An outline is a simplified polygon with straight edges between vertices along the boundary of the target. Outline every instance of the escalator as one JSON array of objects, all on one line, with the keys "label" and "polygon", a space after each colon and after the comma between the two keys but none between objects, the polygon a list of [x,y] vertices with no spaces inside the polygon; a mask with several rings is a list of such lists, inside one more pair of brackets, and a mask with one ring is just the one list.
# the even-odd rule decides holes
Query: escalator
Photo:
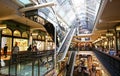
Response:
[{"label": "escalator", "polygon": [[72,53],[70,59],[68,66],[69,64],[69,66],[66,72],[66,76],[72,76],[73,74],[74,67],[76,56],[77,52],[76,51],[72,51]]},{"label": "escalator", "polygon": [[76,28],[74,27],[72,27],[68,34],[67,34],[60,47],[58,48],[57,53],[58,57],[57,55],[58,59],[57,57],[58,61],[58,62],[64,59],[66,55],[70,44],[73,36],[75,32]]}]

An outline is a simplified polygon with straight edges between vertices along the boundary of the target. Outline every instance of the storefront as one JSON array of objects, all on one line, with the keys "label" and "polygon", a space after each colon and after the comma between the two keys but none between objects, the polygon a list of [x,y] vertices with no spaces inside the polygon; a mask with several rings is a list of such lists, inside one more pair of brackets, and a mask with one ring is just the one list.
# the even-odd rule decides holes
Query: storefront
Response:
[{"label": "storefront", "polygon": [[26,39],[14,38],[13,44],[14,46],[17,41],[20,51],[26,51],[28,47],[28,39]]},{"label": "storefront", "polygon": [[41,51],[46,50],[50,50],[55,48],[54,43],[51,38],[50,36],[46,36],[42,35],[44,36],[38,35],[39,36],[36,35],[31,36],[33,37],[33,46],[37,46],[37,48]]},{"label": "storefront", "polygon": [[116,26],[116,30],[115,28],[116,32],[116,49],[118,54],[120,54],[120,25]]},{"label": "storefront", "polygon": [[[7,28],[5,29],[3,29],[2,32],[2,41],[1,46],[3,50],[4,47],[6,43],[8,47],[8,52],[11,52],[12,48],[12,43],[13,45],[14,46],[17,41],[20,51],[24,51],[27,50],[28,44],[28,36],[26,32],[26,35],[24,31],[23,34],[22,38],[21,35],[19,31],[17,30],[16,29],[13,33],[13,35],[9,33],[12,33],[10,32],[11,30]],[[7,34],[7,32],[8,32],[8,33]],[[26,38],[25,39],[25,37],[26,37]]]},{"label": "storefront", "polygon": [[20,51],[24,51],[27,50],[28,46],[29,33],[28,30],[29,32],[29,27],[25,25],[12,21],[4,21],[3,23],[7,25],[7,28],[3,29],[2,28],[1,42],[1,46],[2,52],[3,54],[3,49],[6,43],[8,47],[7,51],[8,49],[7,53],[8,51],[8,54],[10,54],[13,46],[14,46],[17,41]]},{"label": "storefront", "polygon": [[8,52],[11,52],[12,46],[11,47],[12,42],[12,38],[10,37],[2,37],[1,45],[2,51],[3,53],[3,49],[6,43],[8,47],[7,51],[8,49]]},{"label": "storefront", "polygon": [[37,50],[38,48],[41,52],[42,51],[44,50],[44,46],[45,42],[43,41],[33,40],[33,45],[36,45],[37,46]]},{"label": "storefront", "polygon": [[47,36],[46,41],[47,45],[46,43],[46,50],[49,50],[54,49],[54,44],[50,36]]},{"label": "storefront", "polygon": [[33,46],[37,46],[37,49],[41,51],[45,50],[45,40],[44,36],[38,35],[39,36],[35,35],[32,35],[33,39]]},{"label": "storefront", "polygon": [[8,52],[10,52],[12,48],[11,43],[12,45],[12,31],[10,29],[6,28],[7,29],[3,29],[2,31],[2,35],[1,39],[2,37],[1,41],[1,45],[2,51],[3,53],[3,49],[5,45],[6,43],[8,47]]},{"label": "storefront", "polygon": [[[115,33],[114,29],[111,29],[107,31],[105,40],[101,42],[104,44],[104,49],[105,47],[109,50],[112,49],[116,50],[115,37]],[[102,40],[103,40],[103,39],[102,38]]]}]

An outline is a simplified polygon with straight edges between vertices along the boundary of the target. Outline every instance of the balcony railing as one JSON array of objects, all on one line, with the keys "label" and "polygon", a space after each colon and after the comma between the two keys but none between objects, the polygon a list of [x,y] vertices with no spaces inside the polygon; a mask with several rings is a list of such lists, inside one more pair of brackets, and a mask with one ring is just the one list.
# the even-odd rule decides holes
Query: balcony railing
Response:
[{"label": "balcony railing", "polygon": [[99,51],[95,49],[94,52],[98,58],[100,60],[107,70],[111,75],[112,76],[120,76],[120,58],[113,56],[110,55],[104,52],[100,51]]}]

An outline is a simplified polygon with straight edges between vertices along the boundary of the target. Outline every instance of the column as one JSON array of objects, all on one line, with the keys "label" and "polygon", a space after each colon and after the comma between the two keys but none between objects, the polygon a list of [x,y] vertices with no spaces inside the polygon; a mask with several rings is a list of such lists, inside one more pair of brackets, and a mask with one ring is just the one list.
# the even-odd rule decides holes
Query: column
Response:
[{"label": "column", "polygon": [[[2,34],[2,30],[0,28],[0,67],[1,65],[1,54],[2,56],[1,51],[1,42]],[[1,66],[0,69],[1,71]]]},{"label": "column", "polygon": [[43,49],[48,50],[47,48],[48,46],[48,42],[47,38],[48,36],[46,34],[45,38],[45,42],[44,46],[45,48]]},{"label": "column", "polygon": [[32,43],[33,38],[32,37],[32,31],[34,31],[30,29],[29,41],[29,45],[33,44]]}]

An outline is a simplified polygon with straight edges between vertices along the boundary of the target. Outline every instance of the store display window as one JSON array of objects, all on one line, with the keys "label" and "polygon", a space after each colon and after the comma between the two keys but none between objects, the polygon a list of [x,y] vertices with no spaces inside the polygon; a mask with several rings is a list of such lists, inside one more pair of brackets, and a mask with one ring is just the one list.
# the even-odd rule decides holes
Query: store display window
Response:
[{"label": "store display window", "polygon": [[120,32],[118,30],[117,35],[117,39],[116,37],[117,41],[117,49],[120,50]]},{"label": "store display window", "polygon": [[26,51],[28,47],[28,40],[26,39],[14,38],[13,45],[14,47],[16,42],[17,42],[19,47],[20,51]]},{"label": "store display window", "polygon": [[53,49],[53,45],[52,42],[47,42],[46,49],[49,50]]},{"label": "store display window", "polygon": [[28,38],[28,36],[27,32],[23,32],[22,35],[22,37]]},{"label": "store display window", "polygon": [[37,46],[37,50],[38,48],[41,52],[42,51],[44,50],[44,46],[45,42],[43,41],[38,41],[34,40],[33,42],[34,43],[32,44]]},{"label": "store display window", "polygon": [[120,26],[116,26],[116,37],[117,43],[116,41],[117,49],[118,50],[120,50]]},{"label": "store display window", "polygon": [[11,52],[12,47],[11,43],[12,45],[12,38],[8,37],[2,37],[2,40],[1,47],[3,49],[6,43],[8,47],[8,52]]},{"label": "store display window", "polygon": [[13,34],[13,36],[21,37],[21,35],[20,31],[16,30],[15,30]]},{"label": "store display window", "polygon": [[11,35],[12,37],[12,31],[8,28],[4,29],[2,31],[3,36],[4,35]]}]

